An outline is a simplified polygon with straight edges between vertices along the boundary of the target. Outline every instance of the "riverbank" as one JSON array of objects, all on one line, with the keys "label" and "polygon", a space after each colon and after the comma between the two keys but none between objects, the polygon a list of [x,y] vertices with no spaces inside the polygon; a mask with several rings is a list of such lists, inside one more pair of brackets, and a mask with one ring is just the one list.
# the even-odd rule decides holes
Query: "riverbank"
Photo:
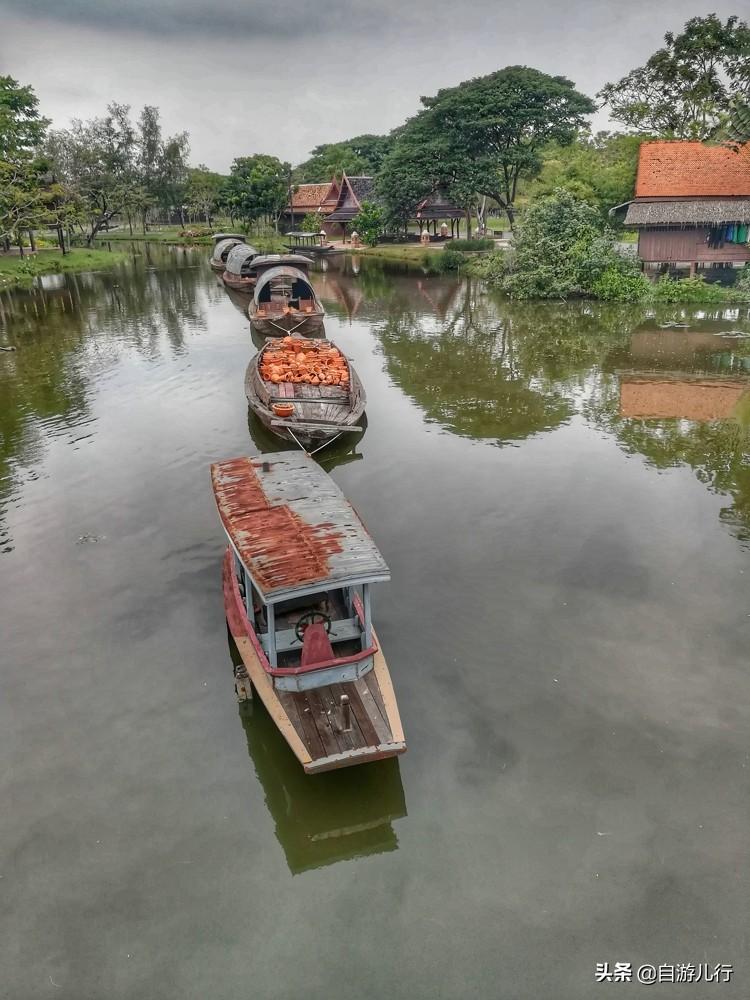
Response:
[{"label": "riverbank", "polygon": [[124,252],[99,249],[74,248],[64,256],[57,250],[41,250],[34,254],[27,254],[23,257],[17,256],[0,256],[0,290],[31,285],[36,277],[51,273],[92,271],[115,266],[125,260],[127,256]]},{"label": "riverbank", "polygon": [[[204,227],[197,227],[191,231],[191,227],[162,227],[145,233],[135,231],[131,234],[128,228],[121,228],[114,231],[102,231],[97,234],[94,242],[145,242],[166,245],[193,246],[200,245],[213,246],[212,232],[207,232]],[[247,241],[260,250],[267,253],[284,252],[283,237],[275,234],[265,235],[257,235],[247,234]],[[217,232],[223,231],[218,227]]]}]

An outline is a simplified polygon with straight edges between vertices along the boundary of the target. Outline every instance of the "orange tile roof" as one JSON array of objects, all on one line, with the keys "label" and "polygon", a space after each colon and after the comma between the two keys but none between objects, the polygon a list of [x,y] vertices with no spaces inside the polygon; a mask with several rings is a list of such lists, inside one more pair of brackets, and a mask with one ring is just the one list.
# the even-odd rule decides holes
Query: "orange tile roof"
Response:
[{"label": "orange tile roof", "polygon": [[310,208],[316,211],[326,197],[331,186],[330,182],[321,184],[300,184],[297,190],[294,192],[292,202],[294,208],[299,209]]},{"label": "orange tile roof", "polygon": [[741,147],[739,151],[720,145],[711,146],[695,141],[670,140],[645,142],[640,146],[635,198],[662,197],[672,198],[679,197],[750,196],[750,144]]}]

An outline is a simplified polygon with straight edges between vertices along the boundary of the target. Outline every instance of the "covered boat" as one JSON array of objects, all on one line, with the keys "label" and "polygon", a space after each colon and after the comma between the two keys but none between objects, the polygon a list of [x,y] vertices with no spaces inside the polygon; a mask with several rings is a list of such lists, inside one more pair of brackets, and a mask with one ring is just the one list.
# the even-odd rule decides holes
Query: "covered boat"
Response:
[{"label": "covered boat", "polygon": [[220,232],[212,234],[212,239],[215,244],[226,239],[235,239],[239,242],[246,242],[246,238],[245,235],[238,233],[228,233]]},{"label": "covered boat", "polygon": [[362,434],[360,423],[366,404],[366,395],[358,375],[348,359],[335,344],[326,340],[287,337],[281,340],[269,339],[261,350],[250,362],[246,373],[245,390],[251,409],[269,430],[309,451],[317,451],[346,433]]},{"label": "covered boat", "polygon": [[281,336],[291,333],[309,335],[322,329],[325,312],[306,274],[296,267],[286,265],[271,268],[260,275],[255,286],[253,298],[248,310],[251,323],[258,332],[266,336]]},{"label": "covered boat", "polygon": [[228,237],[216,242],[209,260],[211,267],[217,271],[223,271],[226,267],[227,259],[231,251],[234,247],[244,245],[244,240],[236,237]]},{"label": "covered boat", "polygon": [[251,292],[256,280],[257,275],[252,268],[252,262],[261,255],[257,249],[248,244],[242,243],[231,248],[226,260],[225,270],[222,275],[222,279],[227,286],[238,291],[247,291]]},{"label": "covered boat", "polygon": [[306,773],[315,773],[403,754],[406,745],[390,675],[371,622],[370,586],[390,579],[389,569],[355,510],[313,458],[299,451],[222,461],[211,466],[212,483],[219,513],[229,541],[222,570],[226,620],[243,662],[234,670],[241,699],[257,693]]}]

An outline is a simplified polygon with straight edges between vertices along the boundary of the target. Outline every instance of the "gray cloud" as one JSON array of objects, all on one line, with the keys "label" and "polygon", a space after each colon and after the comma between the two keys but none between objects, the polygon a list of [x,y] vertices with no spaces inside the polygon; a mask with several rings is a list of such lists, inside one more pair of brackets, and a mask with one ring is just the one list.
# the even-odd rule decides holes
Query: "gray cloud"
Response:
[{"label": "gray cloud", "polygon": [[[42,109],[57,127],[65,127],[73,117],[87,118],[102,113],[108,101],[159,105],[165,132],[189,130],[193,160],[225,171],[234,157],[264,151],[298,163],[313,146],[367,132],[386,133],[418,109],[419,96],[516,62],[568,77],[589,96],[643,61],[660,45],[665,30],[678,30],[687,18],[714,10],[724,18],[740,7],[732,0],[713,1],[708,9],[705,0],[630,0],[629,4],[605,0],[471,0],[461,5],[452,0],[236,0],[119,0],[0,0],[0,69],[35,87]],[[606,115],[599,114],[593,124],[606,127]]]}]

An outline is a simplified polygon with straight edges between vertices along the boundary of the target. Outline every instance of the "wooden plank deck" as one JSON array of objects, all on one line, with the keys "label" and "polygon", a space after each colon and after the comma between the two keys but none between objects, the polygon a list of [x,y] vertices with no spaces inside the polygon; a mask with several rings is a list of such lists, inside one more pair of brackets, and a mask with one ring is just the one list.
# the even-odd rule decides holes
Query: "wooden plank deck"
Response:
[{"label": "wooden plank deck", "polygon": [[[330,685],[301,692],[276,691],[277,696],[313,761],[321,758],[396,742],[385,717],[380,689],[373,670],[365,676],[371,679],[370,684],[365,684],[365,680]],[[341,729],[341,716],[340,699],[343,694],[349,695],[351,710],[351,728],[348,732]],[[371,694],[363,699],[361,691],[377,690],[377,699]]]}]

